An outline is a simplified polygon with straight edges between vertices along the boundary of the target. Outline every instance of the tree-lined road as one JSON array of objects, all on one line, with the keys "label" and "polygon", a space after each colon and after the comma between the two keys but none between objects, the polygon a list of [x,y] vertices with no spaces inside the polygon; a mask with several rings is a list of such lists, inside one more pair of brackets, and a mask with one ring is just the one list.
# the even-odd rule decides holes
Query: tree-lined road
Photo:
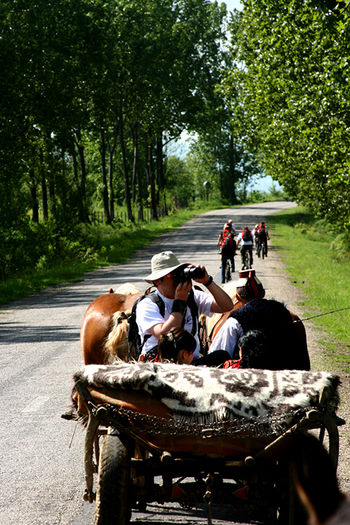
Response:
[{"label": "tree-lined road", "polygon": [[[6,525],[87,525],[93,521],[93,505],[81,501],[85,486],[83,464],[83,432],[80,426],[61,419],[60,414],[68,407],[73,373],[82,366],[79,341],[80,326],[87,306],[96,297],[125,282],[133,282],[143,290],[148,286],[142,279],[150,270],[150,260],[153,254],[171,248],[182,261],[205,265],[216,281],[220,282],[220,259],[216,243],[219,233],[227,219],[231,218],[239,229],[246,224],[251,225],[292,204],[283,201],[209,212],[189,221],[176,231],[162,235],[124,264],[103,268],[86,275],[84,280],[78,284],[56,287],[12,303],[0,312],[1,330],[0,378],[1,418],[0,439],[2,452],[1,477],[0,523]],[[206,524],[205,511],[186,511],[177,506],[150,505],[147,514],[133,513],[132,522],[149,524],[164,523]],[[283,299],[280,295],[288,284],[285,276],[273,268],[278,256],[272,247],[268,260],[255,262],[257,273],[267,289],[267,296]],[[227,509],[223,509],[215,523],[234,522]],[[236,268],[240,268],[240,259],[236,256]]]}]

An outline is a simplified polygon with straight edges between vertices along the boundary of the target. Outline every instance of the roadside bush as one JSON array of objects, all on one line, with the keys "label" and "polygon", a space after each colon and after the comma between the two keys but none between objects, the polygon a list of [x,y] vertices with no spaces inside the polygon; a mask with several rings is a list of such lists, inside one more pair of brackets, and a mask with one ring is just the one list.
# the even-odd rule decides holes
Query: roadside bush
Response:
[{"label": "roadside bush", "polygon": [[347,231],[338,235],[331,244],[331,249],[335,257],[339,261],[350,260],[350,232]]}]

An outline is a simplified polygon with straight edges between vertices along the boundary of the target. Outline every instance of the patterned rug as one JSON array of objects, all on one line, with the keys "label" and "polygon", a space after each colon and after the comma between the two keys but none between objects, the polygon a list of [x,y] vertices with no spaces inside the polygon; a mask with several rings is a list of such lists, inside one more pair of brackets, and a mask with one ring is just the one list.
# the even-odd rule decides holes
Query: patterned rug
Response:
[{"label": "patterned rug", "polygon": [[210,423],[239,418],[255,419],[284,418],[293,413],[318,406],[320,394],[325,386],[330,388],[330,404],[336,409],[338,402],[338,392],[339,378],[329,373],[294,370],[283,370],[279,371],[248,369],[232,369],[228,370],[163,363],[121,363],[113,365],[88,365],[74,375],[74,380],[96,388],[103,387],[110,389],[130,391],[144,391],[163,403],[172,410],[175,418],[187,419]]}]

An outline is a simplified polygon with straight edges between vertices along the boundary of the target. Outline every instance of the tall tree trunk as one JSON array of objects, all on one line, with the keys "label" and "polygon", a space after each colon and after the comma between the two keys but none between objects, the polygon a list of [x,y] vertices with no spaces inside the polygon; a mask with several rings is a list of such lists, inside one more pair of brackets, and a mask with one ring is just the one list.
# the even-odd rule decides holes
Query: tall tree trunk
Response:
[{"label": "tall tree trunk", "polygon": [[80,198],[81,200],[79,208],[80,218],[83,222],[88,222],[88,215],[86,195],[86,184],[87,172],[85,158],[85,149],[82,140],[80,130],[77,134],[77,145],[79,157],[81,174],[80,181]]},{"label": "tall tree trunk", "polygon": [[30,189],[32,205],[32,221],[38,223],[39,221],[39,205],[37,195],[37,188],[35,178],[34,170],[32,167],[29,171],[30,185]]},{"label": "tall tree trunk", "polygon": [[108,172],[108,177],[109,199],[110,220],[113,221],[115,217],[114,210],[114,200],[113,179],[113,157],[114,151],[111,147],[111,149],[109,149]]},{"label": "tall tree trunk", "polygon": [[162,135],[161,135],[157,137],[156,146],[156,160],[157,178],[157,182],[158,190],[156,194],[157,201],[157,205],[161,204],[160,203],[160,194],[164,189],[164,180],[163,157],[163,150]]},{"label": "tall tree trunk", "polygon": [[138,125],[136,122],[132,128],[133,146],[133,179],[135,182],[135,190],[137,195],[138,211],[138,220],[144,221],[143,203],[142,194],[142,181],[139,163],[138,133]]},{"label": "tall tree trunk", "polygon": [[110,216],[112,222],[115,218],[114,209],[114,190],[113,185],[114,163],[114,155],[116,147],[117,141],[119,123],[116,123],[114,127],[113,134],[112,142],[109,146],[108,176],[109,198],[109,204]]},{"label": "tall tree trunk", "polygon": [[106,151],[105,138],[105,134],[103,129],[101,129],[101,145],[100,147],[101,165],[102,181],[103,187],[102,191],[104,210],[105,217],[107,224],[110,224],[111,220],[109,209],[108,196],[107,178],[106,167]]},{"label": "tall tree trunk", "polygon": [[129,182],[127,165],[126,152],[124,138],[124,127],[122,111],[121,110],[120,119],[120,142],[122,154],[123,170],[124,175],[125,193],[125,201],[127,209],[128,219],[133,222],[135,222],[132,211],[130,195],[130,187]]},{"label": "tall tree trunk", "polygon": [[232,204],[236,204],[237,200],[236,193],[236,187],[235,189],[236,183],[235,161],[236,153],[235,151],[233,135],[231,133],[230,137],[229,146],[229,160],[230,180],[230,184],[231,194],[230,198]]},{"label": "tall tree trunk", "polygon": [[[84,220],[84,215],[82,197],[81,187],[79,177],[78,163],[77,160],[75,147],[75,143],[73,141],[71,153],[73,169],[73,179],[76,193],[78,201],[78,207],[79,221],[83,222]],[[86,210],[87,214],[87,218],[88,216],[88,210]]]},{"label": "tall tree trunk", "polygon": [[52,172],[49,181],[48,187],[49,193],[49,203],[51,216],[56,217],[56,195],[55,180],[54,175]]},{"label": "tall tree trunk", "polygon": [[40,151],[40,175],[41,183],[42,203],[43,215],[44,221],[48,220],[48,199],[47,188],[46,179],[44,171],[43,152],[42,148]]},{"label": "tall tree trunk", "polygon": [[157,204],[156,200],[155,181],[154,167],[153,158],[153,147],[151,134],[149,133],[147,137],[146,145],[147,157],[147,170],[148,184],[150,188],[151,206],[151,219],[158,220]]}]

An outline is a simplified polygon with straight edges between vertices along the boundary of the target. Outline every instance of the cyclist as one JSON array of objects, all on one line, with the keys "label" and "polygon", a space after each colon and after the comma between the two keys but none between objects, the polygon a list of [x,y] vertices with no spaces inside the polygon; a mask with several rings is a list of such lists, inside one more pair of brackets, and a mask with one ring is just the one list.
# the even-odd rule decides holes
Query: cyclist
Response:
[{"label": "cyclist", "polygon": [[237,245],[239,245],[241,249],[242,270],[247,269],[245,266],[245,256],[248,251],[249,257],[249,262],[250,268],[252,268],[253,262],[253,235],[248,226],[245,226],[242,231],[238,239]]},{"label": "cyclist", "polygon": [[269,240],[270,239],[268,230],[264,222],[261,222],[258,229],[258,236],[261,246],[264,246],[265,250],[265,256],[267,256],[267,240]]},{"label": "cyclist", "polygon": [[256,253],[259,258],[260,256],[260,250],[261,248],[259,240],[259,230],[260,224],[256,224],[253,230],[253,236],[255,244],[256,249]]},{"label": "cyclist", "polygon": [[[224,229],[220,234],[218,238],[217,245],[221,247],[221,243],[222,243],[224,231],[227,229],[232,233],[234,237],[236,234],[235,226],[233,225],[232,220],[228,220],[224,225]],[[221,248],[220,249],[220,254],[221,252]]]},{"label": "cyclist", "polygon": [[235,272],[235,267],[234,258],[236,250],[236,242],[234,238],[234,234],[231,227],[230,227],[229,223],[226,223],[225,228],[222,234],[221,247],[221,265],[222,283],[225,283],[225,271],[227,262],[229,259],[231,266],[231,272]]}]

